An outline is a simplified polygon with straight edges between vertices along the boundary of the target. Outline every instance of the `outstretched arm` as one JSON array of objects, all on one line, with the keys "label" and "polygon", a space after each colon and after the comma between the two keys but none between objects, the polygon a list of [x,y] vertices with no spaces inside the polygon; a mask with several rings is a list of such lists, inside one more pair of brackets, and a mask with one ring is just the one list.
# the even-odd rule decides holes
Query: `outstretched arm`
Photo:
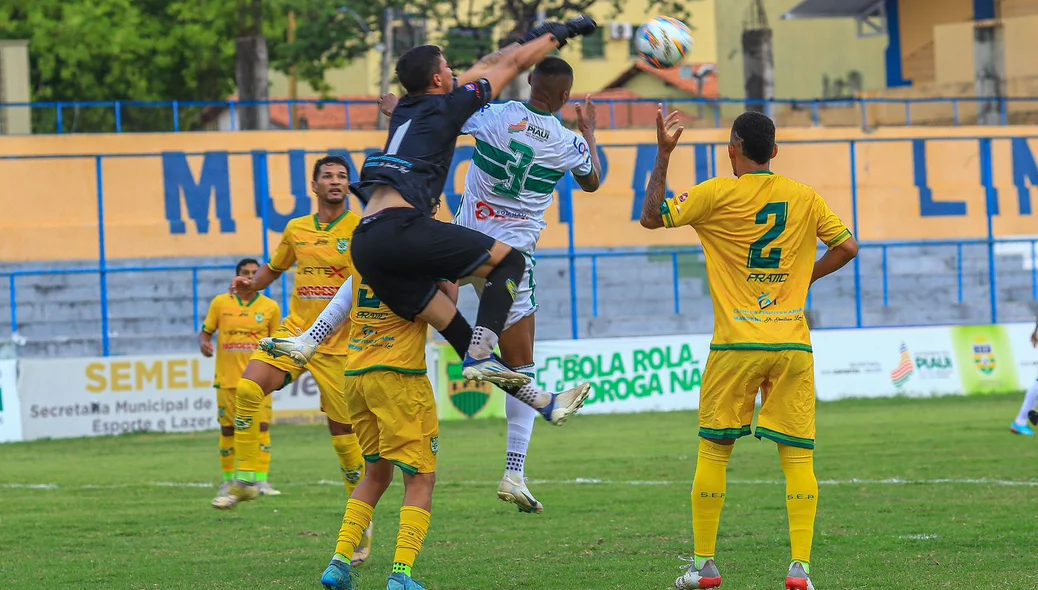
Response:
[{"label": "outstretched arm", "polygon": [[656,162],[648,183],[640,222],[643,227],[653,229],[664,227],[663,212],[662,207],[666,197],[667,177],[670,156],[677,145],[683,129],[678,120],[679,111],[672,111],[667,117],[663,116],[662,105],[659,105],[657,115],[657,140],[658,146]]},{"label": "outstretched arm", "polygon": [[569,38],[590,34],[598,28],[594,20],[586,16],[580,16],[564,23],[545,23],[533,29],[519,41],[486,56],[458,78],[458,84],[462,85],[486,78],[489,82],[493,99],[522,72],[531,68],[554,51],[563,46]]}]

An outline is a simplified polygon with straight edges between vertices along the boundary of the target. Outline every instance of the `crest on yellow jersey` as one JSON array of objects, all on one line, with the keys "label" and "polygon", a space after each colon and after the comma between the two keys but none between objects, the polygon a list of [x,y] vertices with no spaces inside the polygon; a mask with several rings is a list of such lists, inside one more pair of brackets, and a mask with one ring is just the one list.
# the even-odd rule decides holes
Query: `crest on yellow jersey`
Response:
[{"label": "crest on yellow jersey", "polygon": [[339,238],[337,241],[337,250],[339,254],[343,254],[348,250],[349,240],[345,238]]},{"label": "crest on yellow jersey", "polygon": [[255,314],[255,321],[258,323],[262,323],[264,318],[264,314],[260,313],[256,313],[258,314]]}]

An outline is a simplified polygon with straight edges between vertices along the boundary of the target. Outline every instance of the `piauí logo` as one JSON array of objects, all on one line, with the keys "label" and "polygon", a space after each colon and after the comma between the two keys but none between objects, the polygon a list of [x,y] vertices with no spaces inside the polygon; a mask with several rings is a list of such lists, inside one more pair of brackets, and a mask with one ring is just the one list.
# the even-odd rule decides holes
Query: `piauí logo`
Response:
[{"label": "piau\u00ed logo", "polygon": [[904,342],[900,345],[899,354],[899,363],[891,373],[891,380],[895,387],[900,387],[908,381],[915,369],[909,350]]},{"label": "piau\u00ed logo", "polygon": [[466,380],[462,375],[462,364],[459,360],[447,364],[448,393],[451,404],[461,413],[470,419],[477,416],[486,406],[490,398],[492,387],[489,383]]},{"label": "piau\u00ed logo", "polygon": [[513,124],[509,125],[508,128],[509,133],[517,133],[522,132],[526,130],[529,124],[528,118],[524,117],[520,122]]}]

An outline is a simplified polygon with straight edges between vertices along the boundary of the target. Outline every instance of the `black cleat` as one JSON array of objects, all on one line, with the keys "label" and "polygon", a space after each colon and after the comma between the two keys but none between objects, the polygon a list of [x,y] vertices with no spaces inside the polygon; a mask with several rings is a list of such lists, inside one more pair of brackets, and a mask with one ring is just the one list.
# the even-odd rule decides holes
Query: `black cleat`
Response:
[{"label": "black cleat", "polygon": [[1038,411],[1034,410],[1030,410],[1028,413],[1028,419],[1032,425],[1038,426]]}]

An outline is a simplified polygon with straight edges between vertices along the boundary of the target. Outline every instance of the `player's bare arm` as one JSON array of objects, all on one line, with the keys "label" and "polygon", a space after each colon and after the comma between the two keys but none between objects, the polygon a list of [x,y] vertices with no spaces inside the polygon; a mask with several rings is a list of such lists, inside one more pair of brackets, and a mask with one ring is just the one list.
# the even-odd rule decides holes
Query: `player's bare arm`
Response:
[{"label": "player's bare arm", "polygon": [[1036,325],[1034,330],[1032,333],[1030,340],[1033,347],[1038,347],[1038,318],[1036,318]]},{"label": "player's bare arm", "polygon": [[657,112],[657,135],[658,151],[655,165],[647,185],[645,198],[640,222],[643,227],[650,229],[657,229],[663,227],[662,206],[666,196],[666,178],[671,154],[676,147],[683,130],[678,120],[679,112],[674,110],[664,118],[661,104]]},{"label": "player's bare arm", "polygon": [[198,335],[198,341],[201,354],[206,357],[212,357],[214,353],[214,348],[212,342],[212,334],[202,329]]},{"label": "player's bare arm", "polygon": [[458,284],[448,281],[439,281],[437,284],[438,289],[442,292],[456,305],[458,301],[459,293],[459,288]]},{"label": "player's bare arm", "polygon": [[556,23],[546,23],[534,28],[521,41],[483,58],[457,79],[459,85],[485,78],[490,84],[493,99],[522,72],[528,70],[557,49],[565,45],[568,38],[590,34],[598,28],[594,20],[584,15],[571,20],[564,24]]},{"label": "player's bare arm", "polygon": [[274,271],[267,265],[261,265],[259,271],[252,277],[237,276],[232,281],[230,290],[232,294],[249,294],[258,292],[265,289],[281,276],[282,272]]},{"label": "player's bare arm", "polygon": [[574,176],[578,184],[584,192],[596,192],[600,186],[602,168],[598,153],[595,132],[597,125],[596,107],[588,94],[583,105],[577,104],[576,109],[578,129],[587,143],[593,167],[592,173],[584,177]]},{"label": "player's bare arm", "polygon": [[812,284],[816,281],[842,268],[856,257],[858,252],[858,245],[853,236],[847,238],[844,242],[828,250],[821,258],[816,261],[812,274],[811,281]]}]

